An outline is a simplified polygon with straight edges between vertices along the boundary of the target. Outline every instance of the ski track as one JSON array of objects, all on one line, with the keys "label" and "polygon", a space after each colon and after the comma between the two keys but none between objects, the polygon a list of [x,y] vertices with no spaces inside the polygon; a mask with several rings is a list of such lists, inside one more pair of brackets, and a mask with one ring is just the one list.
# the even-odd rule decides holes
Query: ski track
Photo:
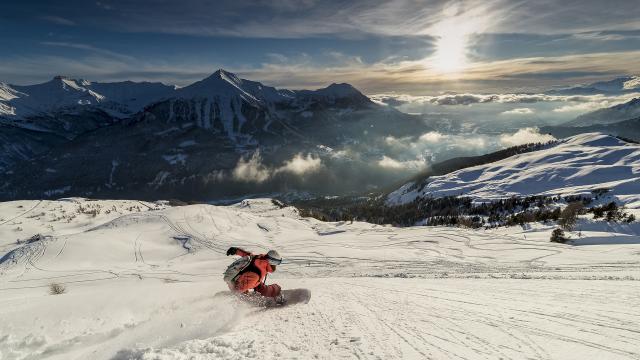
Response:
[{"label": "ski track", "polygon": [[[298,217],[290,208],[277,209],[267,200],[256,200],[226,207],[199,205],[156,211],[147,204],[144,212],[103,220],[82,228],[25,245],[23,255],[12,264],[0,264],[0,358],[7,359],[237,359],[245,358],[322,359],[580,359],[587,358],[640,359],[640,242],[614,245],[572,246],[547,242],[549,229],[522,233],[520,228],[498,231],[445,228],[391,228],[362,223],[323,223]],[[287,288],[310,288],[313,296],[309,304],[263,310],[213,296],[227,287],[221,283],[221,273],[231,259],[223,255],[232,244],[256,251],[277,247],[287,260],[269,278]],[[63,283],[70,291],[54,298],[46,294],[50,282]],[[187,239],[181,245],[174,237]]]}]

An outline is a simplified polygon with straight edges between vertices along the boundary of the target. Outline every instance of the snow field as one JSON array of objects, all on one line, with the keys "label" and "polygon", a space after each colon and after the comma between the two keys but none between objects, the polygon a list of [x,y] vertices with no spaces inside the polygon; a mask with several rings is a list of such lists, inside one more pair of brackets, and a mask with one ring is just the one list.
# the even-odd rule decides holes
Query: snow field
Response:
[{"label": "snow field", "polygon": [[[548,242],[551,227],[536,224],[527,227],[474,230],[438,227],[395,228],[364,223],[325,223],[299,217],[293,208],[278,209],[269,199],[244,201],[227,207],[200,205],[175,207],[132,201],[94,201],[72,199],[47,202],[27,201],[0,203],[0,244],[3,256],[0,266],[0,359],[242,359],[246,358],[319,359],[351,358],[370,359],[582,359],[587,358],[640,359],[640,241],[637,224],[608,226],[584,222],[581,239],[574,246]],[[267,280],[289,288],[309,288],[313,292],[310,304],[267,310],[250,307],[231,298],[215,295],[228,289],[222,281],[222,271],[233,260],[223,254],[233,244],[256,252],[276,247],[286,260]],[[68,291],[60,295],[47,294],[51,282],[63,283]],[[48,235],[40,240],[16,244],[16,236],[25,239],[36,233]],[[62,210],[77,215],[70,220],[58,216]],[[102,205],[94,217],[88,204]]]}]

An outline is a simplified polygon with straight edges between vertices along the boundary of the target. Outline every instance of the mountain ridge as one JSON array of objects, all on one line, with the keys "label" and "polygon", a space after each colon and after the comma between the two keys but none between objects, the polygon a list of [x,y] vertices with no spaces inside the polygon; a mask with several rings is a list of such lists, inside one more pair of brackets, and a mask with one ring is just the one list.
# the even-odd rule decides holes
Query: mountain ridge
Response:
[{"label": "mountain ridge", "polygon": [[431,177],[427,183],[417,189],[411,181],[388,195],[387,202],[391,205],[405,204],[422,197],[461,196],[470,197],[478,201],[488,201],[516,196],[543,195],[589,195],[593,190],[606,188],[622,203],[640,206],[640,197],[634,189],[640,188],[640,145],[626,142],[615,137],[599,133],[586,133],[563,139],[552,145],[539,150],[516,155],[492,163],[475,166],[455,171],[445,175]]},{"label": "mountain ridge", "polygon": [[561,125],[565,126],[571,126],[580,127],[596,125],[610,124],[638,117],[640,117],[640,97],[634,98],[624,103],[601,109],[596,110],[579,116],[568,122]]},{"label": "mountain ridge", "polygon": [[[364,184],[375,187],[381,185],[390,176],[399,178],[400,174],[380,176],[376,152],[367,145],[387,136],[407,136],[432,130],[421,117],[402,113],[394,109],[375,103],[349,84],[335,83],[317,90],[281,90],[219,70],[207,78],[175,91],[169,96],[147,105],[134,115],[107,123],[98,123],[63,144],[54,144],[47,150],[5,167],[12,174],[0,186],[0,197],[8,199],[70,196],[155,198],[161,194],[179,198],[203,200],[249,193],[284,191],[306,189],[308,183],[316,190],[338,189],[338,182],[351,181],[339,191],[352,191]],[[363,158],[355,161],[341,154],[358,146]],[[318,178],[304,176],[307,169],[321,172]],[[21,139],[15,135],[13,142],[18,143]],[[77,169],[82,169],[83,175],[78,177]]]}]

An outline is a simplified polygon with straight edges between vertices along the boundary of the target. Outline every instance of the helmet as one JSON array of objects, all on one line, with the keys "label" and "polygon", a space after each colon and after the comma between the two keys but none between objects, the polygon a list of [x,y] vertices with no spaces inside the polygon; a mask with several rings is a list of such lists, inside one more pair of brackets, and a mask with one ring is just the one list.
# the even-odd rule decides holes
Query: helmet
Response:
[{"label": "helmet", "polygon": [[266,256],[268,260],[269,264],[273,265],[277,265],[281,264],[282,260],[282,258],[279,253],[275,250],[269,250]]}]

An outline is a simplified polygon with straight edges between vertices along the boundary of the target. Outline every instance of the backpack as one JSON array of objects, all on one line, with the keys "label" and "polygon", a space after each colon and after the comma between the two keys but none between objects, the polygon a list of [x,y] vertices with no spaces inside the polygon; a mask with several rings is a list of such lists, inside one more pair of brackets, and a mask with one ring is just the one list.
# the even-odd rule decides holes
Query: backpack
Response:
[{"label": "backpack", "polygon": [[243,270],[249,267],[254,257],[249,256],[245,256],[236,260],[231,264],[227,268],[224,273],[224,278],[223,276],[224,281],[230,284],[234,284],[237,278]]}]

